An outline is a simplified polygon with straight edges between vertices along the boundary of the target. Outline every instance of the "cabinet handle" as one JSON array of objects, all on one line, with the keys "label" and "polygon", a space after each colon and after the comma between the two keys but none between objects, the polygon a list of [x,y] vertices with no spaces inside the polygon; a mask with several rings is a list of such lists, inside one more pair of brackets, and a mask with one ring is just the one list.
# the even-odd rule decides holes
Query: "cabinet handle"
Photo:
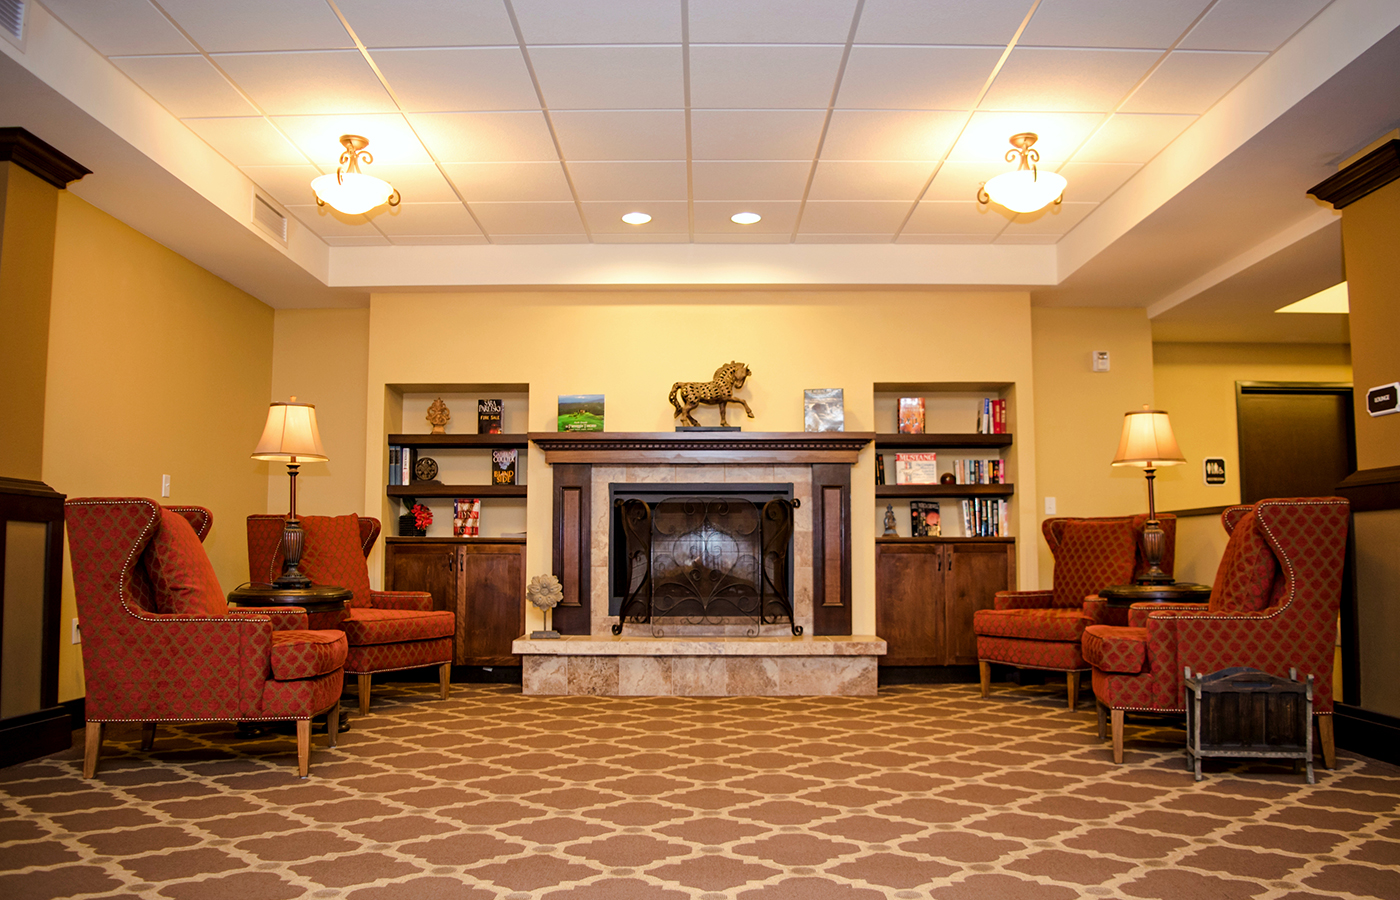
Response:
[{"label": "cabinet handle", "polygon": [[944,548],[937,548],[937,571],[941,572],[943,569]]},{"label": "cabinet handle", "polygon": [[950,574],[953,569],[954,554],[951,547],[946,547],[945,551],[947,555],[947,570]]},{"label": "cabinet handle", "polygon": [[446,555],[447,561],[447,566],[450,571],[455,571],[455,553],[450,552]]}]

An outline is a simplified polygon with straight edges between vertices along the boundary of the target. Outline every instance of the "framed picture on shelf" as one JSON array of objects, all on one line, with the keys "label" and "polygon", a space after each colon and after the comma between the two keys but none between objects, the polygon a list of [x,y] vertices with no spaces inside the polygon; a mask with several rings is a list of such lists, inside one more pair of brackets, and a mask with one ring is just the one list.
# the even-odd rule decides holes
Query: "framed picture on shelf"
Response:
[{"label": "framed picture on shelf", "polygon": [[844,411],[843,388],[830,389],[808,389],[804,391],[804,431],[809,432],[844,432]]},{"label": "framed picture on shelf", "polygon": [[601,394],[586,394],[584,395],[560,395],[558,399],[558,408],[557,431],[562,432],[602,432],[604,428],[604,419],[605,397]]}]

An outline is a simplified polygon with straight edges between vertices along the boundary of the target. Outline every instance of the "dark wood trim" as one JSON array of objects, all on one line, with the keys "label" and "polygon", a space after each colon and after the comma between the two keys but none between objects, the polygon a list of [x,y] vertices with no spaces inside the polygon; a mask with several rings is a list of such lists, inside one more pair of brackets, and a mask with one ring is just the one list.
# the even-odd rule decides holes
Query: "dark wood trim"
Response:
[{"label": "dark wood trim", "polygon": [[0,479],[0,646],[3,646],[3,629],[5,597],[6,524],[12,520],[40,524],[45,527],[40,633],[32,637],[39,642],[39,709],[46,709],[57,704],[61,602],[61,597],[65,496],[43,482],[5,477]]},{"label": "dark wood trim", "polygon": [[480,498],[527,497],[527,485],[461,484],[437,484],[426,482],[419,482],[411,485],[389,485],[386,489],[387,496],[394,498],[412,498],[425,497]]},{"label": "dark wood trim", "polygon": [[850,514],[851,498],[851,467],[843,464],[818,464],[811,467],[812,494],[813,564],[813,634],[818,635],[850,635],[852,627],[851,599],[852,595]]},{"label": "dark wood trim", "polygon": [[1240,504],[1231,504],[1229,505],[1158,511],[1162,515],[1173,515],[1179,518],[1194,517],[1217,516],[1223,514],[1224,511],[1232,506]]},{"label": "dark wood trim", "polygon": [[417,448],[448,449],[522,449],[528,447],[528,436],[524,434],[388,434],[387,444],[394,446],[404,446]]},{"label": "dark wood trim", "polygon": [[1337,700],[1356,706],[1360,705],[1362,687],[1359,616],[1359,596],[1356,577],[1356,546],[1354,517],[1349,515],[1340,597],[1339,622],[1339,638],[1341,654],[1342,680],[1342,693]]},{"label": "dark wood trim", "polygon": [[563,600],[552,612],[552,627],[564,634],[590,634],[592,629],[591,610],[591,547],[592,513],[591,507],[592,465],[562,463],[554,465],[553,528],[552,572],[561,582],[564,592]]},{"label": "dark wood trim", "polygon": [[0,719],[0,767],[10,766],[72,748],[74,727],[69,709],[63,706],[50,706],[32,713]]},{"label": "dark wood trim", "polygon": [[445,537],[391,536],[385,538],[385,544],[410,544],[426,542],[449,544],[453,543],[472,544],[523,544],[527,543],[527,538],[481,537]]},{"label": "dark wood trim", "polygon": [[786,464],[856,463],[860,450],[875,438],[872,432],[785,433],[703,432],[614,433],[606,432],[533,432],[527,437],[545,452],[546,463],[635,464]]},{"label": "dark wood trim", "polygon": [[1013,436],[1008,433],[992,434],[970,433],[934,433],[916,434],[894,433],[876,433],[875,440],[877,449],[900,449],[943,448],[966,449],[997,449],[1012,446]]},{"label": "dark wood trim", "polygon": [[1336,703],[1334,707],[1335,740],[1338,747],[1393,764],[1400,765],[1400,718],[1368,710],[1349,703]]},{"label": "dark wood trim", "polygon": [[946,536],[926,537],[889,537],[879,536],[875,539],[877,544],[951,544],[968,542],[983,543],[1014,543],[1016,538],[1010,537],[950,537]]},{"label": "dark wood trim", "polygon": [[79,180],[91,171],[25,129],[17,127],[0,128],[0,161],[10,161],[55,187],[64,190],[69,183]]},{"label": "dark wood trim", "polygon": [[1400,508],[1400,465],[1355,471],[1336,486],[1337,494],[1350,500],[1352,512],[1368,512]]},{"label": "dark wood trim", "polygon": [[1306,192],[1340,210],[1386,185],[1400,177],[1400,139],[1392,139],[1311,188]]},{"label": "dark wood trim", "polygon": [[932,484],[877,485],[875,489],[875,498],[932,498],[1009,497],[1015,494],[1014,484],[1008,483],[1000,484],[970,484],[954,485]]}]

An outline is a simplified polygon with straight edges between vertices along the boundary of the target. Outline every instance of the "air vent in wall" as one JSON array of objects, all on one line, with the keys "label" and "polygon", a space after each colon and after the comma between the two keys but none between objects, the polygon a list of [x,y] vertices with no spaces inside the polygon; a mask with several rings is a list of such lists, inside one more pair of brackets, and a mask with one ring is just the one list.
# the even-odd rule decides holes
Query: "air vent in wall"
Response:
[{"label": "air vent in wall", "polygon": [[[285,216],[280,212],[267,200],[255,192],[253,196],[253,221],[285,244],[287,240],[287,221]],[[7,0],[0,0],[1,4]]]},{"label": "air vent in wall", "polygon": [[0,33],[17,46],[22,46],[26,6],[25,0],[0,0]]}]

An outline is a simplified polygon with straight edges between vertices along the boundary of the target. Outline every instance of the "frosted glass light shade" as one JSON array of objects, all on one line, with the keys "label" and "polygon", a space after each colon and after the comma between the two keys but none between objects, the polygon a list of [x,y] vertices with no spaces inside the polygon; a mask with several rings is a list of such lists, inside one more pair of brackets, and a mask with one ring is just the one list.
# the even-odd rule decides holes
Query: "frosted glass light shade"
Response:
[{"label": "frosted glass light shade", "polygon": [[381,179],[358,172],[346,171],[338,175],[333,173],[316,177],[311,183],[313,190],[322,202],[347,215],[361,214],[387,202],[393,192],[392,186]]},{"label": "frosted glass light shade", "polygon": [[1186,462],[1175,439],[1166,411],[1145,409],[1126,413],[1120,443],[1112,465],[1117,466],[1128,465],[1149,468],[1181,464]]},{"label": "frosted glass light shade", "polygon": [[1053,202],[1064,193],[1067,183],[1065,178],[1056,173],[1027,168],[997,175],[985,183],[985,191],[993,201],[1018,213],[1028,213],[1038,211]]},{"label": "frosted glass light shade", "polygon": [[274,461],[321,462],[328,461],[319,436],[314,405],[294,402],[273,402],[270,406],[265,429],[252,455],[252,459]]}]

